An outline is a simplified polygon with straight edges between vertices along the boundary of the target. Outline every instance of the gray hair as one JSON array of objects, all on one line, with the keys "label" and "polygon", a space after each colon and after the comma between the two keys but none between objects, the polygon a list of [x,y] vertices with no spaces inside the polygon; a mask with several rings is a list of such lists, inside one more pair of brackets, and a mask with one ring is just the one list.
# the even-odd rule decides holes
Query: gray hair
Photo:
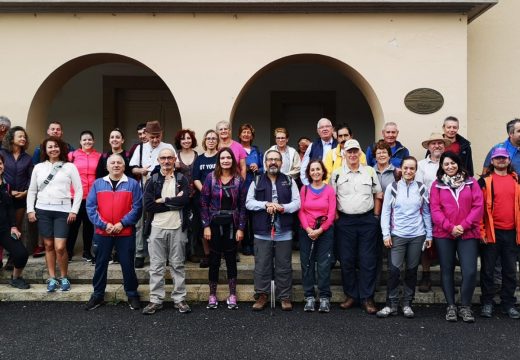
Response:
[{"label": "gray hair", "polygon": [[10,127],[11,129],[11,122],[9,118],[5,116],[0,116],[0,126],[3,126],[9,129]]},{"label": "gray hair", "polygon": [[220,126],[220,125],[224,125],[227,126],[228,129],[231,130],[231,123],[229,121],[223,120],[216,123],[216,131],[218,131]]},{"label": "gray hair", "polygon": [[121,154],[117,153],[114,153],[110,155],[107,159],[107,166],[108,164],[112,158],[118,157],[122,160],[123,164],[124,167],[125,165],[125,160]]},{"label": "gray hair", "polygon": [[281,152],[275,149],[271,149],[267,151],[264,156],[265,156],[265,161],[267,161],[268,154],[271,153],[277,153],[279,156],[281,160],[283,160],[283,156],[282,156]]},{"label": "gray hair", "polygon": [[329,122],[332,127],[332,123],[329,119],[325,118],[321,118],[318,122],[317,124],[317,128],[321,127],[320,126],[320,123],[324,121],[325,121]]},{"label": "gray hair", "polygon": [[384,125],[382,130],[384,131],[388,126],[395,126],[397,130],[398,126],[397,123],[393,122],[386,122]]}]

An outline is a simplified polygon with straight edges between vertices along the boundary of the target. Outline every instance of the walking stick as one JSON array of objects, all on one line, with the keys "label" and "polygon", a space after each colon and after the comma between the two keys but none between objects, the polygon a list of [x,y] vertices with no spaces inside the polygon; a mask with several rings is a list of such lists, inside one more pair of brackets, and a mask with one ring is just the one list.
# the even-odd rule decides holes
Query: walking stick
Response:
[{"label": "walking stick", "polygon": [[275,235],[275,219],[276,213],[272,213],[274,214],[271,214],[271,222],[270,220],[271,231],[272,255],[272,267],[271,288],[271,299],[270,297],[271,305],[271,316],[273,316],[273,311],[275,308],[275,300],[276,302],[275,295],[275,263],[274,265],[275,259],[275,243],[274,239]]},{"label": "walking stick", "polygon": [[[309,256],[306,267],[304,270],[303,278],[304,276],[304,279],[307,275],[311,265],[313,253],[315,245],[316,240],[318,239],[314,240],[311,239],[311,246]],[[319,229],[322,224],[322,223],[326,221],[328,217],[326,216],[319,216],[316,220],[315,224],[313,228],[314,230]]]}]

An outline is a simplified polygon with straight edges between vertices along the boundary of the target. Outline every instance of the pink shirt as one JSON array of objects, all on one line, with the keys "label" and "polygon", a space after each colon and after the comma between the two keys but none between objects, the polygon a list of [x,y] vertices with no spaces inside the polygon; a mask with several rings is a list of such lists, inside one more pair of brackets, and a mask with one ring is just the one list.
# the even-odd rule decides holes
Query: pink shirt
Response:
[{"label": "pink shirt", "polygon": [[327,219],[321,226],[324,231],[328,230],[334,221],[336,212],[336,195],[333,189],[330,185],[326,184],[322,191],[318,194],[316,194],[309,188],[307,186],[303,186],[300,191],[301,205],[298,215],[302,228],[305,229],[309,227],[313,228],[316,220],[319,216],[327,216]]},{"label": "pink shirt", "polygon": [[246,151],[244,149],[241,144],[233,140],[230,146],[229,146],[233,153],[238,164],[240,165],[240,160],[245,159],[246,159],[247,155]]}]

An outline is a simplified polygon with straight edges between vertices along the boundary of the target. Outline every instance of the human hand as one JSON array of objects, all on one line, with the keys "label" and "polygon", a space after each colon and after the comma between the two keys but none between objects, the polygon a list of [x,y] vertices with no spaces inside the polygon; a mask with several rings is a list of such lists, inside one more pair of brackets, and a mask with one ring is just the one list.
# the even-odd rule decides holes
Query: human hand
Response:
[{"label": "human hand", "polygon": [[69,224],[73,223],[76,219],[76,214],[71,212],[71,214],[70,212],[67,218],[67,224]]},{"label": "human hand", "polygon": [[35,213],[36,212],[31,212],[27,214],[28,218],[28,221],[32,223],[36,222],[37,220]]},{"label": "human hand", "polygon": [[391,248],[393,244],[392,241],[391,237],[387,237],[389,238],[384,239],[384,243],[385,247],[390,248]]},{"label": "human hand", "polygon": [[205,240],[210,241],[211,239],[211,228],[209,227],[205,227],[207,228],[204,228],[203,232],[203,236]]}]

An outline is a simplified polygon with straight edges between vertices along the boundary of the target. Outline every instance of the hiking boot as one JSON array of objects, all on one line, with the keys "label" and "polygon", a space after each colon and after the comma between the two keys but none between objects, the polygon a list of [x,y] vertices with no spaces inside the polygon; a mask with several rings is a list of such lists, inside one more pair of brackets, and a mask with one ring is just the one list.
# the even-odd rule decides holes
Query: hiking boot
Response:
[{"label": "hiking boot", "polygon": [[181,313],[187,313],[191,312],[191,308],[190,307],[187,303],[187,302],[183,300],[177,303],[175,303],[174,307]]},{"label": "hiking boot", "polygon": [[226,301],[228,308],[229,309],[233,310],[238,309],[237,300],[237,299],[236,295],[233,295],[233,294],[229,296]]},{"label": "hiking boot", "polygon": [[445,317],[447,321],[452,322],[457,322],[457,309],[455,305],[449,305],[447,308]]},{"label": "hiking boot", "polygon": [[50,278],[46,281],[47,283],[47,292],[52,292],[56,291],[56,290],[60,285],[60,284],[56,278]]},{"label": "hiking boot", "polygon": [[320,302],[318,311],[321,313],[326,313],[330,312],[330,299],[328,298],[320,298]]},{"label": "hiking boot", "polygon": [[144,268],[145,259],[142,257],[136,257],[135,260],[134,267],[137,269]]},{"label": "hiking boot", "polygon": [[402,310],[404,317],[409,318],[414,318],[415,315],[413,310],[410,305],[406,305],[402,307]]},{"label": "hiking boot", "polygon": [[151,302],[143,309],[142,314],[147,315],[151,315],[155,313],[157,311],[163,308],[163,305],[161,304]]},{"label": "hiking boot", "polygon": [[470,308],[470,306],[460,306],[458,312],[458,316],[464,321],[462,322],[471,323],[475,322],[475,319],[472,312]]},{"label": "hiking boot", "polygon": [[397,306],[391,305],[393,306],[386,306],[375,314],[379,318],[386,318],[390,316],[394,316],[398,315],[398,311]]},{"label": "hiking boot", "polygon": [[218,301],[216,296],[214,295],[209,295],[207,309],[217,309],[218,307]]},{"label": "hiking boot", "polygon": [[59,279],[60,283],[60,287],[61,291],[69,291],[71,287],[71,284],[68,278],[67,277],[63,277]]},{"label": "hiking boot", "polygon": [[282,311],[292,311],[293,307],[292,303],[290,299],[282,299],[281,302],[281,307]]},{"label": "hiking boot", "polygon": [[24,290],[30,288],[30,286],[21,276],[17,278],[12,278],[9,280],[9,284],[13,287]]},{"label": "hiking boot", "polygon": [[502,311],[503,313],[508,315],[509,318],[514,319],[520,319],[520,312],[514,307],[510,307],[507,309]]},{"label": "hiking boot", "polygon": [[313,297],[307,297],[305,298],[305,302],[304,311],[307,312],[314,312],[315,310],[315,298]]},{"label": "hiking boot", "polygon": [[139,310],[141,307],[141,305],[139,297],[129,297],[128,300],[128,302],[130,309],[135,310]]},{"label": "hiking boot", "polygon": [[369,315],[373,315],[377,313],[378,311],[373,299],[368,299],[362,303],[362,307]]},{"label": "hiking boot", "polygon": [[422,293],[425,293],[431,291],[432,283],[431,284],[431,279],[429,275],[424,275],[423,273],[423,276],[419,284],[418,291]]},{"label": "hiking boot", "polygon": [[493,305],[491,304],[485,304],[481,306],[481,311],[480,315],[481,317],[490,318],[493,316]]},{"label": "hiking boot", "polygon": [[355,303],[355,300],[351,297],[347,295],[345,299],[346,300],[341,303],[340,304],[340,308],[345,310],[353,307]]},{"label": "hiking boot", "polygon": [[266,307],[268,302],[268,298],[267,294],[262,293],[260,294],[259,294],[257,299],[255,303],[254,303],[252,307],[253,311],[262,311]]},{"label": "hiking boot", "polygon": [[92,296],[86,304],[85,303],[84,309],[88,311],[93,310],[104,304],[104,299],[100,298],[96,298]]}]

